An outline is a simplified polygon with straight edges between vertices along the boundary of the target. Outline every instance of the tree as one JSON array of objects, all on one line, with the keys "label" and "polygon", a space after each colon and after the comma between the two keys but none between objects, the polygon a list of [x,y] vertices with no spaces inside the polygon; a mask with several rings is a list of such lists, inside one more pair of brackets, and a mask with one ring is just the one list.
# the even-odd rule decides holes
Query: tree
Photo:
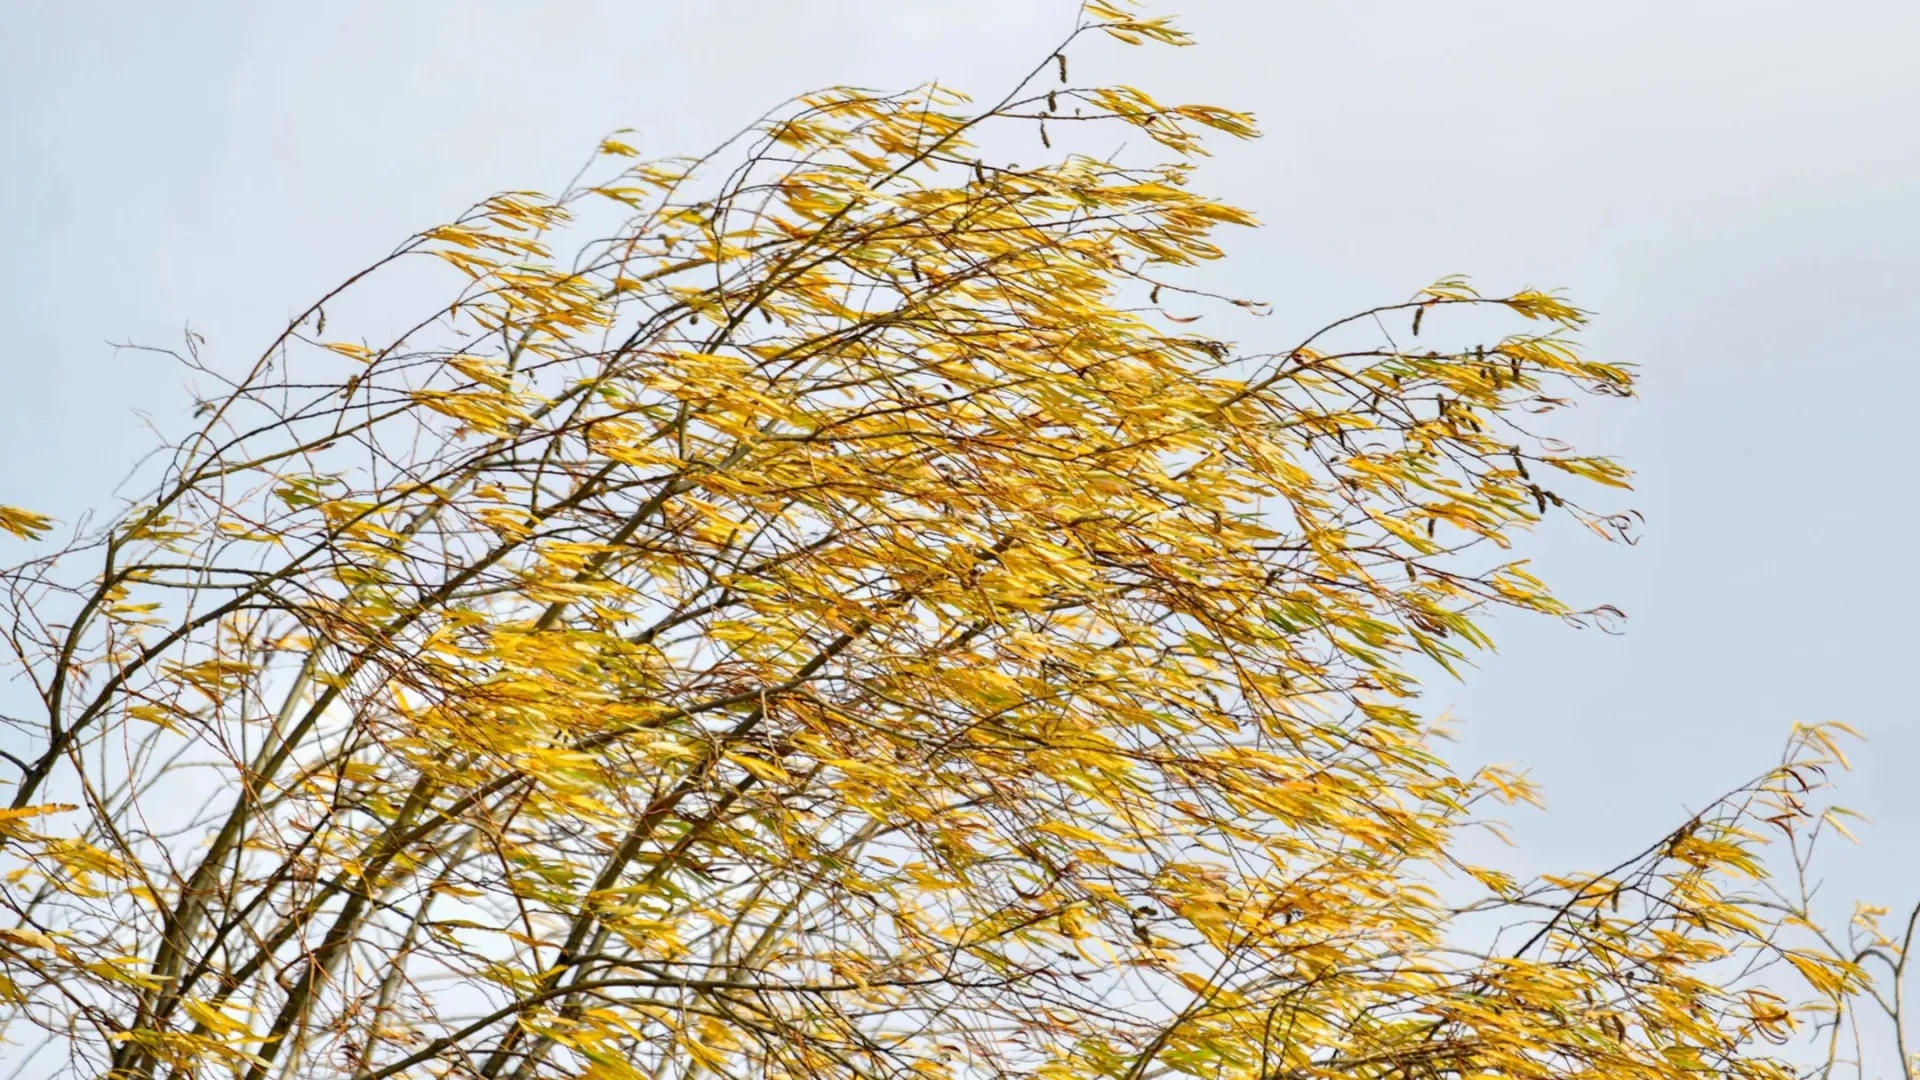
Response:
[{"label": "tree", "polygon": [[[8,640],[32,710],[14,720],[12,809],[1,819],[14,921],[0,936],[10,1037],[36,1031],[76,1075],[269,1077],[1167,1077],[1788,1076],[1764,1050],[1797,1016],[1758,979],[1787,961],[1832,1004],[1859,974],[1841,959],[1777,943],[1775,913],[1735,883],[1757,875],[1764,830],[1792,827],[1834,746],[1827,728],[1803,730],[1785,764],[1608,873],[1523,883],[1458,860],[1452,842],[1495,801],[1532,798],[1517,774],[1450,770],[1414,704],[1420,672],[1449,670],[1487,644],[1483,614],[1505,608],[1577,619],[1507,548],[1549,514],[1623,537],[1632,518],[1582,508],[1580,486],[1626,486],[1618,463],[1573,453],[1532,427],[1574,392],[1629,397],[1631,373],[1576,350],[1583,312],[1542,291],[1485,297],[1453,279],[1273,348],[1247,348],[1188,329],[1200,303],[1253,320],[1262,306],[1197,290],[1186,268],[1221,256],[1209,233],[1253,218],[1187,188],[1202,131],[1252,136],[1248,115],[1069,82],[1067,44],[988,108],[945,88],[808,95],[703,159],[644,161],[616,136],[558,198],[511,191],[415,237],[314,304],[244,372],[227,376],[189,338],[182,362],[221,388],[112,521],[5,572]],[[464,273],[458,293],[387,332],[341,341],[340,313],[436,258]],[[1070,154],[1026,168],[980,148],[1007,137],[1079,143],[1116,125],[1153,144],[1157,161]],[[1531,328],[1479,345],[1414,346],[1464,310],[1516,317]],[[1177,29],[1095,0],[1080,31],[1179,44]],[[9,509],[0,527],[30,539],[52,523]]]}]

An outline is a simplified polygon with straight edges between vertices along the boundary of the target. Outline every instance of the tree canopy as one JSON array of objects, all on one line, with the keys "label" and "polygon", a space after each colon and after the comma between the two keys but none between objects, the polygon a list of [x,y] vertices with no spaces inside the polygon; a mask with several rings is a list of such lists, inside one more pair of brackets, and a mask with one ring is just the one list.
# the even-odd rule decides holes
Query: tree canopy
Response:
[{"label": "tree canopy", "polygon": [[[938,85],[892,94],[841,88],[800,98],[702,159],[645,159],[617,133],[559,196],[509,191],[413,238],[312,305],[245,371],[206,361],[191,337],[180,359],[219,389],[149,471],[146,494],[3,574],[9,672],[31,706],[12,709],[0,985],[8,1039],[50,1075],[667,1079],[774,1077],[1618,1078],[1789,1077],[1770,1047],[1800,1022],[1777,972],[1830,1011],[1862,976],[1832,951],[1785,945],[1758,847],[1817,815],[1804,801],[1838,751],[1829,728],[1802,729],[1783,765],[1608,871],[1523,882],[1455,854],[1491,805],[1534,797],[1522,775],[1449,768],[1416,701],[1420,683],[1485,649],[1491,611],[1585,618],[1532,575],[1514,545],[1549,516],[1622,538],[1632,518],[1581,502],[1627,485],[1623,467],[1556,441],[1552,413],[1581,396],[1631,397],[1632,371],[1579,351],[1580,309],[1541,290],[1484,296],[1459,279],[1288,338],[1257,302],[1198,290],[1190,268],[1221,257],[1213,233],[1254,219],[1189,187],[1204,136],[1251,137],[1250,115],[1072,81],[1068,58],[1089,40],[1184,44],[1170,22],[1093,0],[1078,33],[990,106]],[[418,292],[419,265],[458,283],[406,325],[358,333],[340,323],[360,295]],[[1197,332],[1201,310],[1278,341],[1247,344]],[[1503,337],[1458,341],[1465,310],[1504,319]],[[53,523],[8,507],[0,528],[32,540]],[[1073,152],[1120,129],[1132,155]],[[1015,140],[1053,160],[1014,166],[998,148]]]}]

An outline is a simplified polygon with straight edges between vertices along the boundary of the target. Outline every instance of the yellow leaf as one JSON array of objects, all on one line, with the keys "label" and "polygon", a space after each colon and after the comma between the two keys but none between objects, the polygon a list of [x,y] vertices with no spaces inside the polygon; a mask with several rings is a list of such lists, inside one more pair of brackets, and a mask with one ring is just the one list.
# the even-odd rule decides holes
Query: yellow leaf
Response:
[{"label": "yellow leaf", "polygon": [[0,926],[0,940],[15,945],[53,951],[57,949],[57,944],[51,937],[40,931],[25,927],[5,928]]}]

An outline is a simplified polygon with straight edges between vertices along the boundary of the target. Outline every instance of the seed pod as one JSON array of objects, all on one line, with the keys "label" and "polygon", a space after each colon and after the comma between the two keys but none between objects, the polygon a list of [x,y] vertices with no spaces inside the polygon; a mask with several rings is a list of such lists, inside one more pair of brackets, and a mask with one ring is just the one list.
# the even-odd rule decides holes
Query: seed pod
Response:
[{"label": "seed pod", "polygon": [[1538,511],[1544,515],[1546,508],[1546,494],[1536,485],[1529,485],[1531,491],[1534,496]]},{"label": "seed pod", "polygon": [[1055,57],[1058,67],[1059,78],[1060,82],[1064,83],[1068,80],[1067,67],[1067,60],[1063,53],[1056,53]]},{"label": "seed pod", "polygon": [[1412,335],[1416,337],[1419,336],[1423,317],[1425,310],[1425,306],[1416,307],[1412,323]]},{"label": "seed pod", "polygon": [[1517,470],[1522,478],[1531,479],[1523,458],[1517,451],[1512,453],[1512,457]]},{"label": "seed pod", "polygon": [[1051,144],[1044,121],[1039,122],[1039,129],[1040,137],[1044,147],[1051,149]]},{"label": "seed pod", "polygon": [[1160,284],[1155,284],[1150,293],[1149,302],[1155,304],[1159,303],[1160,288]]},{"label": "seed pod", "polygon": [[983,167],[980,162],[976,161],[974,165],[975,176],[979,183],[984,184],[988,181]]},{"label": "seed pod", "polygon": [[1047,109],[1049,113],[1057,111],[1057,98],[1053,91],[1047,92]]},{"label": "seed pod", "polygon": [[1430,517],[1427,521],[1426,531],[1429,538],[1433,538],[1435,534],[1436,523],[1436,519]]}]

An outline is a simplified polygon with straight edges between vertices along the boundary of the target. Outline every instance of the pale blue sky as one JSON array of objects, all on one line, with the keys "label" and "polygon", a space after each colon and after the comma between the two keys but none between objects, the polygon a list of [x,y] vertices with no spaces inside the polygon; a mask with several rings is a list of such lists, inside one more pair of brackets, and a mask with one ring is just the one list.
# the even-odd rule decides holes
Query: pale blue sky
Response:
[{"label": "pale blue sky", "polygon": [[[1644,400],[1588,410],[1574,430],[1638,467],[1647,540],[1630,551],[1554,534],[1535,547],[1546,573],[1577,601],[1618,603],[1633,616],[1622,638],[1515,620],[1497,627],[1503,650],[1464,686],[1436,686],[1433,704],[1456,706],[1468,736],[1461,757],[1527,761],[1555,809],[1514,819],[1533,867],[1597,863],[1669,828],[1696,804],[1765,766],[1794,719],[1845,718],[1871,735],[1845,797],[1877,820],[1860,850],[1830,849],[1834,893],[1903,902],[1920,893],[1920,870],[1904,857],[1920,833],[1920,738],[1908,696],[1920,585],[1912,468],[1920,273],[1920,6],[1901,0],[1666,0],[1544,4],[1189,0],[1180,11],[1202,45],[1188,51],[1102,49],[1077,72],[1258,112],[1268,137],[1221,151],[1199,182],[1258,211],[1269,227],[1234,237],[1225,276],[1236,292],[1275,300],[1278,336],[1411,291],[1441,274],[1466,271],[1487,287],[1560,286],[1598,314],[1593,351],[1643,366]],[[898,88],[930,77],[987,94],[1044,54],[1072,19],[1065,0],[636,3],[342,2],[332,4],[13,0],[0,6],[0,180],[11,256],[1,270],[0,500],[72,517],[105,496],[148,440],[132,410],[176,428],[192,408],[176,368],[105,342],[175,343],[186,322],[206,336],[213,363],[238,364],[323,287],[496,187],[558,186],[605,130],[632,125],[648,153],[697,151],[791,93],[834,82]]]}]

